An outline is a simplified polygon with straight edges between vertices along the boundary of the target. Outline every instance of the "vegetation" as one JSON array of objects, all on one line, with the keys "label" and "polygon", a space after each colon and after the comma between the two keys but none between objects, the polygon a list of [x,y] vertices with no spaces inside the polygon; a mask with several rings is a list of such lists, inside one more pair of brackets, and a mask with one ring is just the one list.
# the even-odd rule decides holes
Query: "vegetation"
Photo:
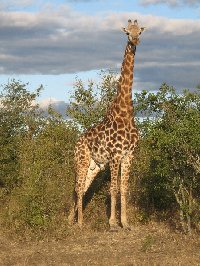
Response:
[{"label": "vegetation", "polygon": [[185,90],[179,95],[174,88],[163,84],[156,94],[144,92],[136,95],[137,109],[143,113],[148,112],[148,117],[138,124],[141,130],[142,138],[140,148],[140,152],[147,154],[148,166],[145,173],[142,170],[142,176],[141,181],[146,183],[140,187],[146,188],[147,197],[153,207],[159,210],[164,209],[178,209],[183,231],[191,233],[191,226],[199,226],[200,211],[199,207],[200,185],[200,170],[199,166],[200,144],[200,130],[199,126],[200,120],[200,96],[199,92],[192,92]]},{"label": "vegetation", "polygon": [[[71,202],[75,178],[73,160],[73,152],[75,143],[80,132],[95,124],[102,119],[116,90],[117,77],[110,72],[101,72],[99,84],[89,80],[86,88],[81,80],[76,80],[73,94],[67,112],[71,119],[67,120],[50,107],[48,117],[44,115],[35,102],[41,91],[42,86],[32,93],[28,89],[28,85],[14,80],[5,85],[0,100],[0,151],[1,174],[0,179],[0,225],[7,230],[18,233],[25,232],[25,235],[41,237],[52,234],[57,236],[64,233],[69,233],[70,229],[67,224],[67,217]],[[173,88],[164,83],[155,94],[143,91],[134,95],[135,114],[141,137],[134,160],[130,180],[130,192],[129,211],[132,222],[144,222],[151,219],[162,219],[173,222],[177,227],[180,223],[182,229],[185,233],[200,229],[200,96],[199,89],[193,92],[186,90],[179,93]],[[86,209],[84,213],[87,225],[96,230],[101,230],[107,228],[107,218],[109,207],[109,169],[99,174],[85,198]]]},{"label": "vegetation", "polygon": [[95,83],[91,80],[89,80],[86,88],[82,80],[76,79],[74,87],[74,94],[71,95],[70,105],[67,111],[68,114],[81,130],[84,130],[96,124],[101,121],[107,110],[111,101],[116,93],[117,89],[117,84],[118,80],[114,74],[110,72],[101,71],[99,75],[100,79],[99,83]]}]

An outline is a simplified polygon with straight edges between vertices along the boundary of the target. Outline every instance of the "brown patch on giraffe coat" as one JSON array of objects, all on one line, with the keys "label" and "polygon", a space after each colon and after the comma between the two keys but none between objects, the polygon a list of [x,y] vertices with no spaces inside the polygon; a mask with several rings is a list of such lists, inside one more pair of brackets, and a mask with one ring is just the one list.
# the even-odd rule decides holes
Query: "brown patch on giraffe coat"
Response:
[{"label": "brown patch on giraffe coat", "polygon": [[117,141],[122,141],[122,139],[123,139],[121,135],[118,135],[117,137]]},{"label": "brown patch on giraffe coat", "polygon": [[125,137],[125,131],[123,130],[118,130],[117,133],[118,134],[122,136],[123,137]]},{"label": "brown patch on giraffe coat", "polygon": [[111,136],[115,139],[117,138],[117,132],[116,132]]},{"label": "brown patch on giraffe coat", "polygon": [[132,56],[129,54],[128,54],[126,59],[127,59],[128,62],[132,62]]},{"label": "brown patch on giraffe coat", "polygon": [[100,130],[100,131],[104,132],[105,130],[105,125],[101,125]]},{"label": "brown patch on giraffe coat", "polygon": [[117,125],[116,121],[113,121],[113,128],[115,132],[117,129]]},{"label": "brown patch on giraffe coat", "polygon": [[126,95],[124,99],[125,99],[125,101],[127,104],[131,102],[131,99],[129,95]]},{"label": "brown patch on giraffe coat", "polygon": [[102,146],[99,150],[100,154],[103,154],[104,152],[104,148]]},{"label": "brown patch on giraffe coat", "polygon": [[118,129],[123,129],[124,128],[124,124],[123,123],[119,123],[121,124],[118,124]]},{"label": "brown patch on giraffe coat", "polygon": [[100,139],[103,138],[104,134],[104,132],[100,132],[98,136]]},{"label": "brown patch on giraffe coat", "polygon": [[107,147],[112,148],[113,146],[113,144],[111,142],[111,141],[107,143]]},{"label": "brown patch on giraffe coat", "polygon": [[115,147],[121,149],[122,148],[122,144],[121,143],[117,143],[116,142]]},{"label": "brown patch on giraffe coat", "polygon": [[112,127],[109,132],[111,136],[112,135],[114,134],[114,129]]},{"label": "brown patch on giraffe coat", "polygon": [[126,139],[124,139],[122,143],[123,143],[123,146],[125,146],[129,145],[129,141]]},{"label": "brown patch on giraffe coat", "polygon": [[109,142],[110,138],[110,136],[107,136],[106,138],[106,142]]}]

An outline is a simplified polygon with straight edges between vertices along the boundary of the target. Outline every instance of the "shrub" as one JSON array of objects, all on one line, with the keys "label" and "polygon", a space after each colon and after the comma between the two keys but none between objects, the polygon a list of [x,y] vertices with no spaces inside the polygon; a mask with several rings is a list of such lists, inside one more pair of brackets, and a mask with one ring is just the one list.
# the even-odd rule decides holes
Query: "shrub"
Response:
[{"label": "shrub", "polygon": [[67,210],[71,204],[71,197],[74,185],[73,153],[74,145],[76,139],[77,131],[70,123],[67,123],[62,120],[59,121],[48,119],[46,125],[40,133],[35,137],[31,139],[28,137],[24,138],[19,149],[19,175],[22,183],[12,192],[8,206],[8,210],[7,214],[11,225],[15,225],[15,229],[20,231],[25,230],[31,232],[35,232],[39,236],[42,234],[52,234],[60,231],[65,222],[65,229],[66,231],[67,224],[65,216]]}]

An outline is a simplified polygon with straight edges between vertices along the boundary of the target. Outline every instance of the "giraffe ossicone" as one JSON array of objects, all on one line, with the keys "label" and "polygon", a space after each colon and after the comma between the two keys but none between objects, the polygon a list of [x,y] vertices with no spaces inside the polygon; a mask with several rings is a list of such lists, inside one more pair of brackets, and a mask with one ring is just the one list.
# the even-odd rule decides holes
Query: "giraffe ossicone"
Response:
[{"label": "giraffe ossicone", "polygon": [[[140,42],[139,37],[145,28],[140,28],[136,19],[133,24],[129,19],[127,28],[123,28],[123,30],[128,36],[128,40],[121,69],[121,75],[118,82],[117,93],[112,102],[102,122],[93,127],[88,129],[78,140],[75,149],[75,159],[76,181],[75,188],[76,198],[72,209],[69,216],[69,222],[73,224],[77,212],[78,216],[78,224],[81,228],[83,221],[83,197],[94,179],[100,171],[104,169],[105,165],[109,164],[111,175],[111,184],[110,188],[111,200],[111,213],[109,221],[110,229],[115,231],[118,227],[118,222],[116,219],[116,212],[117,194],[120,187],[121,203],[121,220],[120,222],[122,227],[128,229],[130,228],[127,220],[126,201],[127,201],[128,183],[131,165],[134,154],[134,150],[137,144],[139,138],[138,131],[135,125],[133,110],[134,112],[132,97],[133,72],[136,47]],[[119,171],[121,175],[120,184],[118,184],[118,179]]]}]

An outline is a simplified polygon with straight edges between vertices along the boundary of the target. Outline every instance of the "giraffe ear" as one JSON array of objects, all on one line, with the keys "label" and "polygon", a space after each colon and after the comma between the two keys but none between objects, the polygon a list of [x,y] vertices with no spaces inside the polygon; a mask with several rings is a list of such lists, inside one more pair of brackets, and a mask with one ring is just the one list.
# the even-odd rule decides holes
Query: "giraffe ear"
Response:
[{"label": "giraffe ear", "polygon": [[123,27],[121,28],[123,32],[128,33],[130,32],[124,27]]},{"label": "giraffe ear", "polygon": [[148,27],[141,27],[141,32],[144,32],[147,28]]}]

